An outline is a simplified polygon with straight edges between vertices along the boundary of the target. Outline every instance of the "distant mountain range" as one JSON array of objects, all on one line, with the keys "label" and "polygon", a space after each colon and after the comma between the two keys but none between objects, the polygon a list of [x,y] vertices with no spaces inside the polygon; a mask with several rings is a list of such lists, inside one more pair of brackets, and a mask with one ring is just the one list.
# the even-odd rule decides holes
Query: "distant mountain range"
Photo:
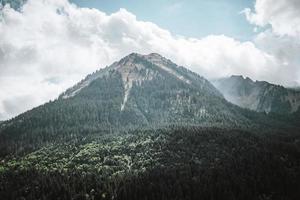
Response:
[{"label": "distant mountain range", "polygon": [[242,76],[230,76],[232,77],[218,79],[218,80],[211,81],[217,89],[221,92],[228,101],[241,107],[250,109],[258,112],[275,113],[283,114],[294,113],[298,111],[300,106],[300,92],[293,89],[289,89],[282,86],[271,84],[267,82],[263,81],[254,81],[247,77],[245,78]]}]

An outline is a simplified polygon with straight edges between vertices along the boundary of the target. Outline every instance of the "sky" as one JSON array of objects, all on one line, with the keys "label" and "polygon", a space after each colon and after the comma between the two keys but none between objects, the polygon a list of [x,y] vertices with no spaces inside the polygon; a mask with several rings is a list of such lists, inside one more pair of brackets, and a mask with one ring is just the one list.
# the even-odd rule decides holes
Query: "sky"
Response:
[{"label": "sky", "polygon": [[203,37],[210,34],[222,34],[242,40],[250,40],[254,35],[253,28],[247,21],[240,12],[245,8],[252,8],[254,4],[253,0],[190,0],[186,1],[180,0],[153,0],[149,1],[141,0],[113,0],[115,1],[107,0],[72,0],[72,2],[82,7],[96,8],[108,14],[116,12],[121,8],[124,8],[128,11],[135,14],[138,20],[146,21],[150,21],[156,24],[160,27],[168,30],[174,34],[189,37]]},{"label": "sky", "polygon": [[[192,0],[187,1],[171,0],[136,1],[128,0],[71,0],[27,0],[22,7],[11,7],[7,4],[0,8],[0,120],[9,119],[27,110],[56,98],[65,90],[75,84],[89,74],[112,63],[133,52],[144,54],[156,52],[193,71],[209,79],[219,78],[233,75],[244,75],[256,80],[263,80],[286,86],[293,86],[300,85],[300,20],[300,0],[277,0],[276,4],[271,0],[204,0],[200,1]],[[15,3],[24,0],[4,0]]]}]

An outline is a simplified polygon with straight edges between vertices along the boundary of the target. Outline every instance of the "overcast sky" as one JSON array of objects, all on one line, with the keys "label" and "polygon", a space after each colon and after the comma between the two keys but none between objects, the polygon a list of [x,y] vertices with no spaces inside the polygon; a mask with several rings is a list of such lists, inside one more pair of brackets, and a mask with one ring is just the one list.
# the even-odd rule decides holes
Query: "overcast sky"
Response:
[{"label": "overcast sky", "polygon": [[86,75],[115,61],[132,52],[145,53],[156,52],[208,78],[218,78],[238,73],[256,80],[264,80],[274,83],[289,86],[300,84],[300,0],[264,0],[212,0],[192,1],[168,0],[140,1],[126,0],[119,1],[103,0],[74,0],[70,2],[66,0],[29,0],[17,11],[7,5],[1,8],[0,13],[0,120],[8,119],[18,114],[57,97],[60,93],[80,80]]}]

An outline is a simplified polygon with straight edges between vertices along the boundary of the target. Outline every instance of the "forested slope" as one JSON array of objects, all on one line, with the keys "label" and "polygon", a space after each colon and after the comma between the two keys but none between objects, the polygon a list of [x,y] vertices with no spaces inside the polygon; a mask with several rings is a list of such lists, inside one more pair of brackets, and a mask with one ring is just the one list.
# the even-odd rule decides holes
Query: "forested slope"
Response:
[{"label": "forested slope", "polygon": [[101,137],[95,136],[89,136],[77,141],[49,145],[24,157],[12,159],[1,164],[0,183],[0,196],[5,199],[16,199],[20,198],[33,199],[137,199],[219,199],[295,199],[299,199],[300,173],[300,137],[273,136],[264,135],[237,130],[192,127],[188,128],[178,128],[158,130],[142,130],[118,134],[112,134]]}]

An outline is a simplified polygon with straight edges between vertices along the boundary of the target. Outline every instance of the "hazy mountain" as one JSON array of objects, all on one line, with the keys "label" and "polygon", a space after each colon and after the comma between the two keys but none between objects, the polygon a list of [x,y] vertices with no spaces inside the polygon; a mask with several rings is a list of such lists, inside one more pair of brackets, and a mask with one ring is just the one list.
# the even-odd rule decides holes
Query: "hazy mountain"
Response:
[{"label": "hazy mountain", "polygon": [[291,87],[293,88],[288,88],[290,89],[297,90],[295,91],[300,91],[300,87]]},{"label": "hazy mountain", "polygon": [[254,81],[249,78],[245,78],[242,76],[232,76],[228,78],[224,78],[213,81],[214,86],[219,89],[227,100],[239,106],[260,112],[265,112],[270,113],[270,112],[283,114],[288,113],[293,113],[299,110],[300,102],[300,92],[292,89],[288,89],[282,86],[271,84],[267,82],[263,81]]}]

